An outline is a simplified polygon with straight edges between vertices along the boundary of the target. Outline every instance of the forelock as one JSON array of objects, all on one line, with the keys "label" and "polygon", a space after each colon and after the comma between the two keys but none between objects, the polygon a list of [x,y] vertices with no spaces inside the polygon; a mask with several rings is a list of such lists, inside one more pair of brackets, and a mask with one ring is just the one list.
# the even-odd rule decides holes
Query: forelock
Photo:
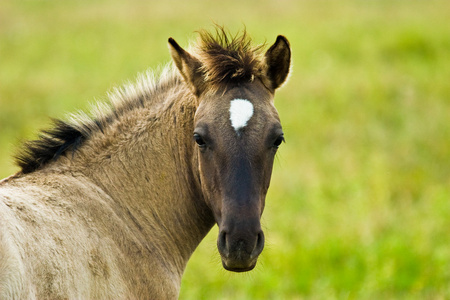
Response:
[{"label": "forelock", "polygon": [[215,85],[243,82],[252,82],[254,78],[263,76],[263,61],[262,50],[265,44],[253,46],[250,38],[247,34],[245,30],[240,34],[232,35],[221,27],[216,27],[215,34],[205,31],[200,31],[198,45],[194,51],[197,52],[198,58],[202,63],[202,70],[208,83]]}]

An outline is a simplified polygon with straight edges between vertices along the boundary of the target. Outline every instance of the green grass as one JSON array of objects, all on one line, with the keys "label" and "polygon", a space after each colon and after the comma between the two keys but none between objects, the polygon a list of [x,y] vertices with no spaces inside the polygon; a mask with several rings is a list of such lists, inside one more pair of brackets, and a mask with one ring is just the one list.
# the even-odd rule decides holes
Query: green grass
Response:
[{"label": "green grass", "polygon": [[294,1],[142,1],[102,1],[93,3],[86,1],[2,1],[0,12],[0,178],[16,171],[11,158],[20,140],[35,136],[37,130],[48,126],[50,117],[63,117],[66,112],[87,108],[90,102],[103,97],[106,91],[134,77],[137,73],[169,61],[166,43],[170,35],[185,47],[199,28],[210,28],[213,20],[236,31],[245,25],[256,42],[273,42],[277,34],[286,34],[293,48],[293,72],[287,85],[278,92],[276,101],[284,126],[287,143],[279,150],[263,220],[267,244],[256,270],[245,274],[232,274],[222,269],[215,244],[217,232],[214,228],[192,257],[184,276],[181,293],[181,299],[443,299],[450,298],[450,13],[449,1]]}]

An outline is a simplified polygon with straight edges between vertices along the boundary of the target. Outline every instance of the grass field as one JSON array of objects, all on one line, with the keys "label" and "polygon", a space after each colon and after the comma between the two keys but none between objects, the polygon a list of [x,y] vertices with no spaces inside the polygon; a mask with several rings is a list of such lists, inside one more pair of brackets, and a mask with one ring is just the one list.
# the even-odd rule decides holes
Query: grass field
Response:
[{"label": "grass field", "polygon": [[263,220],[267,244],[256,270],[245,274],[233,274],[223,270],[215,244],[217,232],[214,228],[194,254],[184,276],[180,299],[450,299],[450,1],[350,1],[304,1],[288,0],[266,1],[94,1],[3,1],[0,5],[0,178],[17,171],[10,158],[21,140],[35,137],[37,130],[49,126],[49,117],[64,117],[66,113],[81,109],[86,110],[94,100],[103,98],[109,89],[135,77],[137,73],[169,61],[167,38],[172,36],[184,47],[196,36],[194,31],[200,28],[212,28],[213,21],[227,26],[233,32],[245,26],[256,42],[273,43],[277,34],[286,35],[292,44],[294,65],[290,81],[278,92],[276,101],[283,123],[287,142],[278,154]]}]

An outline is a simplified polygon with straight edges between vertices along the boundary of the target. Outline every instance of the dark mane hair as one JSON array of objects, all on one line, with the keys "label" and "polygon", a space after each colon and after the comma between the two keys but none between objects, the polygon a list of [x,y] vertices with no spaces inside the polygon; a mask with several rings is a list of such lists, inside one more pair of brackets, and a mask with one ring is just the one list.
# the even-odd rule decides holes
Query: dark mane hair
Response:
[{"label": "dark mane hair", "polygon": [[223,27],[217,26],[214,34],[204,30],[199,31],[199,42],[197,47],[198,57],[202,63],[202,68],[208,83],[215,84],[252,81],[256,77],[262,76],[263,72],[263,60],[261,54],[265,44],[253,46],[252,41],[244,29],[242,33],[238,33],[234,36],[228,32]]},{"label": "dark mane hair", "polygon": [[87,134],[83,134],[79,129],[67,122],[59,120],[53,120],[54,127],[48,130],[44,130],[39,134],[38,139],[25,142],[21,150],[15,157],[15,162],[21,169],[21,173],[29,173],[34,171],[51,161],[56,159],[68,150],[76,151],[76,150],[88,136]]},{"label": "dark mane hair", "polygon": [[[26,142],[15,156],[15,162],[21,169],[21,173],[30,173],[40,168],[70,151],[74,153],[94,132],[103,131],[107,125],[124,112],[146,105],[153,95],[168,87],[181,82],[177,72],[174,68],[163,70],[162,76],[156,80],[152,74],[146,74],[139,79],[137,84],[129,85],[117,90],[109,97],[111,104],[109,110],[96,114],[92,117],[76,116],[74,120],[67,121],[55,120],[52,128],[40,132],[38,139]],[[223,84],[252,81],[256,77],[262,77],[264,72],[262,50],[265,45],[252,46],[252,42],[245,30],[233,36],[222,27],[216,26],[215,34],[203,30],[199,32],[199,40],[197,45],[193,50],[202,64],[202,68],[206,81],[214,87]]]}]

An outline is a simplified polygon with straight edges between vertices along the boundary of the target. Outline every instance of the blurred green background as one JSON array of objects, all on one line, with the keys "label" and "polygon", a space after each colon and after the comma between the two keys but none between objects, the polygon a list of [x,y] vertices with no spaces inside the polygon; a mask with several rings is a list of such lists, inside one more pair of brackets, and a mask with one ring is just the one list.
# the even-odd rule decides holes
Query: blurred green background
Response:
[{"label": "blurred green background", "polygon": [[201,244],[189,263],[182,284],[180,299],[450,299],[450,1],[365,1],[361,0],[329,1],[278,0],[274,1],[172,1],[23,1],[1,0],[0,5],[0,178],[18,171],[11,159],[21,140],[36,137],[36,131],[50,125],[50,117],[63,118],[67,112],[88,109],[90,103],[104,98],[108,90],[136,77],[137,73],[168,62],[167,38],[173,36],[183,47],[196,38],[195,29],[212,29],[213,21],[235,32],[245,26],[256,43],[273,43],[278,33],[287,36],[293,49],[293,67],[289,82],[276,94],[276,103],[284,126],[287,143],[280,149],[275,165],[272,183],[263,220],[267,244],[256,269],[249,273],[233,274],[222,269],[215,243],[217,232],[216,227]]}]

